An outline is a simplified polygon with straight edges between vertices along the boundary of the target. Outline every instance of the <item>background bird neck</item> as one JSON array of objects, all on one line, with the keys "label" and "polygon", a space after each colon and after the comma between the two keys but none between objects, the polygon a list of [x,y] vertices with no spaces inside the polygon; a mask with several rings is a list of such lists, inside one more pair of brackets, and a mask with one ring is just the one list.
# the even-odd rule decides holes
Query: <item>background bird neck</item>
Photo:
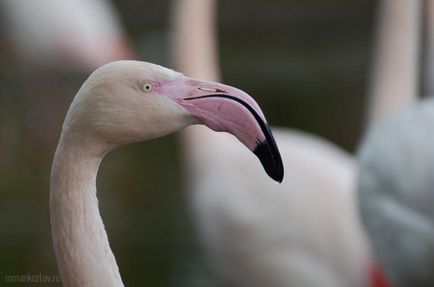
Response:
[{"label": "background bird neck", "polygon": [[406,106],[417,98],[419,72],[420,30],[421,1],[410,1],[400,0],[398,1],[385,1],[381,2],[379,14],[376,44],[369,90],[370,96],[370,101],[368,107],[368,121],[370,125],[380,121],[390,115]]},{"label": "background bird neck", "polygon": [[50,202],[50,209],[53,243],[61,278],[64,286],[123,286],[114,256],[110,248],[106,232],[99,212],[96,194],[96,186],[95,182],[99,165],[103,157],[103,153],[96,153],[90,148],[76,144],[67,143],[61,138],[54,158],[51,179]]},{"label": "background bird neck", "polygon": [[[188,76],[213,81],[220,81],[220,68],[218,59],[217,14],[218,3],[213,0],[184,0],[175,2],[172,8],[173,19],[171,25],[171,54],[173,63],[176,69]],[[188,126],[182,133],[182,143],[185,148],[184,153],[184,160],[189,170],[193,171],[192,174],[196,174],[203,169],[203,159],[207,157],[210,151],[215,151],[221,144],[227,142],[221,137],[232,137],[231,135],[216,133],[205,127],[200,125]],[[201,42],[201,46],[196,44]]]}]

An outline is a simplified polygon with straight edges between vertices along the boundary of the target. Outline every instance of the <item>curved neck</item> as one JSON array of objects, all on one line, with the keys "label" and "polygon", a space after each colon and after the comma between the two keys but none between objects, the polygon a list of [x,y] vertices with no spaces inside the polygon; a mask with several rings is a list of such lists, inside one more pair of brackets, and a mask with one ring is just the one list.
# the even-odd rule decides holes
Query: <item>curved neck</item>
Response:
[{"label": "curved neck", "polygon": [[115,258],[110,248],[106,232],[99,212],[96,194],[96,178],[99,165],[105,153],[103,148],[98,149],[96,145],[91,145],[84,142],[75,142],[67,139],[62,135],[54,157],[51,178],[50,203],[50,212],[53,243],[60,274],[64,286],[123,286]]}]

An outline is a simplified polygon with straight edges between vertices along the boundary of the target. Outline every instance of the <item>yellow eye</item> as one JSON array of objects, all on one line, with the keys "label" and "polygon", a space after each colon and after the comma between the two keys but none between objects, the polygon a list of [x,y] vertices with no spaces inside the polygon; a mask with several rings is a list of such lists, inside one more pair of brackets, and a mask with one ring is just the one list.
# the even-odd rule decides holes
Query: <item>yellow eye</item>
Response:
[{"label": "yellow eye", "polygon": [[142,85],[142,87],[143,91],[148,92],[152,91],[153,89],[153,84],[150,82],[144,82]]}]

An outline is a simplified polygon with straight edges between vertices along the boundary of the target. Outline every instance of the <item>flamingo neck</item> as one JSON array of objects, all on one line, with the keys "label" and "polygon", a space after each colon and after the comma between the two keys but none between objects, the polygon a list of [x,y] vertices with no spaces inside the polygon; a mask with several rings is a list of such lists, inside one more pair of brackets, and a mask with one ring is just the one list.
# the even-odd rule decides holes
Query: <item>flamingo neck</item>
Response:
[{"label": "flamingo neck", "polygon": [[420,48],[419,42],[420,34],[420,29],[419,20],[421,16],[421,3],[418,1],[409,1],[402,0],[398,1],[383,1],[380,10],[377,35],[377,45],[374,57],[374,62],[370,87],[370,101],[368,109],[368,118],[369,124],[377,123],[405,107],[417,99],[419,71],[418,69]]},{"label": "flamingo neck", "polygon": [[53,243],[59,269],[62,280],[63,286],[123,286],[116,260],[110,248],[107,235],[99,211],[96,193],[96,178],[99,165],[105,153],[101,145],[93,145],[92,148],[84,142],[75,142],[62,136],[54,157],[51,178],[50,203],[50,213]]}]

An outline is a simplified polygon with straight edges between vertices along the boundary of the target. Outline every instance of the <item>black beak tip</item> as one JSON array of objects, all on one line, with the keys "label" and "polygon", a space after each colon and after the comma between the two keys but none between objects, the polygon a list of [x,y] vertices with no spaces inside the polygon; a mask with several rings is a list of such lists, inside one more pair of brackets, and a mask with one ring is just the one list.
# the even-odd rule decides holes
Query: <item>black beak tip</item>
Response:
[{"label": "black beak tip", "polygon": [[265,170],[268,175],[274,180],[279,183],[281,183],[283,179],[284,175],[284,169],[283,164],[280,153],[274,141],[270,142],[264,141],[258,143],[256,147],[253,152],[259,159]]},{"label": "black beak tip", "polygon": [[264,134],[265,140],[257,140],[257,144],[253,152],[257,156],[261,162],[267,174],[274,180],[280,183],[282,182],[284,175],[284,169],[280,153],[278,149],[271,131],[270,127],[262,117],[251,106],[241,99],[237,97],[228,94],[222,93],[215,94],[211,94],[202,96],[194,97],[187,98],[186,100],[197,100],[199,99],[216,97],[221,98],[225,98],[236,102],[244,106],[253,116],[256,120]]},{"label": "black beak tip", "polygon": [[273,170],[268,173],[270,177],[274,180],[279,183],[282,183],[284,175],[284,171],[283,166],[281,168]]}]

